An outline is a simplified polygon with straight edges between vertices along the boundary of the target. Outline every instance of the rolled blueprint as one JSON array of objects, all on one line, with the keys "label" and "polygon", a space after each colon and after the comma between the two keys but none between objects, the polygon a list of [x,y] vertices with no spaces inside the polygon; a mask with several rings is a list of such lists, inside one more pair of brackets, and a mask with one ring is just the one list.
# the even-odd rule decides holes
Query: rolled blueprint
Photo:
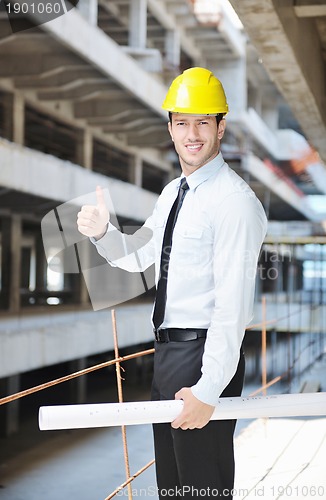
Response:
[{"label": "rolled blueprint", "polygon": [[[157,423],[172,422],[183,409],[183,400],[167,400],[163,401],[129,402],[125,403],[110,403],[56,406],[44,406],[39,409],[39,430],[52,430],[103,427]],[[326,392],[324,393],[276,395],[256,397],[246,397],[220,398],[212,416],[212,420],[218,420],[248,418],[272,417],[309,416],[321,416],[326,415]]]}]

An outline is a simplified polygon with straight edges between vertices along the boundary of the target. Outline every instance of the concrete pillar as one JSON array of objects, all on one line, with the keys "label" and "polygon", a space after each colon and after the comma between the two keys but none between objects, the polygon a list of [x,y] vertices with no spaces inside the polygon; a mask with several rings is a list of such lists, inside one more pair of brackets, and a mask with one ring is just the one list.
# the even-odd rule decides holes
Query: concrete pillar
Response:
[{"label": "concrete pillar", "polygon": [[146,48],[147,36],[147,0],[133,0],[130,2],[129,21],[129,46],[133,47],[142,48]]},{"label": "concrete pillar", "polygon": [[262,89],[251,84],[248,88],[248,105],[247,103],[248,108],[253,108],[260,117],[262,114]]},{"label": "concrete pillar", "polygon": [[[0,434],[3,436],[8,436],[13,434],[18,431],[19,427],[19,400],[17,400],[0,407]],[[20,375],[16,374],[4,379],[0,380],[0,397],[7,396],[19,392],[20,388]]]},{"label": "concrete pillar", "polygon": [[11,254],[12,256],[10,292],[10,299],[9,310],[12,312],[18,312],[20,308],[20,296],[21,262],[21,250],[22,228],[22,223],[21,216],[16,214],[12,216],[11,244]]},{"label": "concrete pillar", "polygon": [[85,19],[93,26],[97,26],[98,18],[98,1],[96,0],[79,0],[77,7],[80,12]]},{"label": "concrete pillar", "polygon": [[91,133],[87,128],[78,132],[77,142],[76,149],[76,163],[88,169],[92,169],[93,153],[93,137]]},{"label": "concrete pillar", "polygon": [[8,94],[5,99],[4,104],[4,137],[20,145],[24,145],[25,125],[25,105],[24,100],[22,95],[18,93],[13,94]]},{"label": "concrete pillar", "polygon": [[141,187],[142,187],[142,179],[143,175],[142,166],[142,159],[138,156],[135,157],[134,166],[134,179],[133,181],[136,186]]},{"label": "concrete pillar", "polygon": [[263,119],[270,129],[274,131],[278,130],[279,118],[278,101],[278,97],[275,92],[271,93],[272,92],[267,92],[262,95],[261,110],[261,115]]},{"label": "concrete pillar", "polygon": [[6,308],[11,312],[18,312],[20,308],[20,282],[21,260],[21,216],[16,214],[10,217],[2,218],[2,251],[3,255],[2,262],[2,284],[5,296],[7,297]]},{"label": "concrete pillar", "polygon": [[24,145],[25,133],[25,105],[23,97],[21,94],[15,94],[13,101],[13,142],[18,143],[16,144]]},{"label": "concrete pillar", "polygon": [[46,274],[47,266],[44,249],[43,243],[41,235],[38,235],[36,239],[35,249],[36,253],[36,277],[35,281],[36,281],[35,285],[36,291],[43,291],[45,287],[46,279]]},{"label": "concrete pillar", "polygon": [[284,261],[280,254],[278,252],[278,260],[276,264],[277,266],[277,272],[276,287],[275,291],[278,293],[282,293],[284,290],[284,281],[283,277],[284,269]]},{"label": "concrete pillar", "polygon": [[208,65],[213,72],[221,81],[225,90],[229,106],[230,112],[235,118],[247,109],[247,91],[246,68],[246,59],[244,58],[235,59],[228,61],[224,61],[214,68],[214,65]]},{"label": "concrete pillar", "polygon": [[255,89],[254,96],[254,100],[252,104],[253,104],[252,106],[257,113],[257,114],[261,116],[262,114],[262,90],[260,87],[256,87]]},{"label": "concrete pillar", "polygon": [[263,204],[266,214],[267,218],[269,218],[270,209],[271,201],[271,193],[270,189],[266,188],[265,187],[264,193]]},{"label": "concrete pillar", "polygon": [[287,289],[287,293],[291,294],[294,293],[295,289],[296,275],[296,268],[295,263],[291,262],[289,262],[288,269],[288,276]]},{"label": "concrete pillar", "polygon": [[1,105],[2,103],[3,113],[3,129],[2,134],[5,139],[12,140],[13,132],[12,134],[13,129],[12,110],[13,95],[11,94],[4,94],[4,96]]},{"label": "concrete pillar", "polygon": [[180,63],[180,33],[176,30],[169,30],[166,32],[165,43],[165,53],[166,63],[168,67],[179,67]]},{"label": "concrete pillar", "polygon": [[[76,245],[78,253],[79,261],[82,269],[89,269],[91,266],[91,256],[94,249],[92,244],[88,241],[83,243],[82,245]],[[88,288],[87,287],[83,274],[78,275],[79,281],[77,287],[76,302],[83,306],[87,306],[90,304]]]},{"label": "concrete pillar", "polygon": [[256,301],[260,300],[260,298],[263,292],[263,286],[262,288],[263,282],[262,278],[263,268],[263,264],[259,264],[257,270],[256,278],[255,283],[255,299]]}]

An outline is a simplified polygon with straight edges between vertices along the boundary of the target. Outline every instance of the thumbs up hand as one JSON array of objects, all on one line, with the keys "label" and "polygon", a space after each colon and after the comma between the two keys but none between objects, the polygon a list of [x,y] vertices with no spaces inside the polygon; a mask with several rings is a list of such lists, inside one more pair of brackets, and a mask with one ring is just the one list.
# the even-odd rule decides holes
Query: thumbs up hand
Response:
[{"label": "thumbs up hand", "polygon": [[77,223],[78,231],[82,234],[89,237],[93,237],[98,240],[103,237],[107,230],[107,225],[110,219],[110,215],[105,202],[103,190],[100,186],[97,186],[96,190],[97,206],[88,205],[84,205],[81,210],[78,214],[77,219]]}]

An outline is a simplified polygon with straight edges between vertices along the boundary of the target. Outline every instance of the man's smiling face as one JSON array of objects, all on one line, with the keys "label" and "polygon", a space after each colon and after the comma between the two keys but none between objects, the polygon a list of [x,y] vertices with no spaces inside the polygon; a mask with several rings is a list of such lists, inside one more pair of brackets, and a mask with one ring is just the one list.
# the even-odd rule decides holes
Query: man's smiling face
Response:
[{"label": "man's smiling face", "polygon": [[171,122],[167,125],[176,150],[179,156],[181,166],[185,175],[189,175],[194,171],[201,167],[213,159],[219,153],[220,143],[224,133],[225,127],[225,120],[223,119],[218,126],[215,116],[181,114],[177,113],[172,113]]}]

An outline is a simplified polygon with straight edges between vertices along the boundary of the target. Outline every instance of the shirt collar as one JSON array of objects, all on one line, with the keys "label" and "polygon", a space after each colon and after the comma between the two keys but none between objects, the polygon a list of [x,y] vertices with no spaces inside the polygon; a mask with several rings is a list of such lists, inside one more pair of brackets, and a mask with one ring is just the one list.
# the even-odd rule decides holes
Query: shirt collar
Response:
[{"label": "shirt collar", "polygon": [[[221,151],[215,158],[203,166],[199,168],[187,177],[187,182],[190,189],[194,189],[211,176],[216,173],[221,168],[224,163],[224,160]],[[184,177],[183,174],[180,178]]]}]

